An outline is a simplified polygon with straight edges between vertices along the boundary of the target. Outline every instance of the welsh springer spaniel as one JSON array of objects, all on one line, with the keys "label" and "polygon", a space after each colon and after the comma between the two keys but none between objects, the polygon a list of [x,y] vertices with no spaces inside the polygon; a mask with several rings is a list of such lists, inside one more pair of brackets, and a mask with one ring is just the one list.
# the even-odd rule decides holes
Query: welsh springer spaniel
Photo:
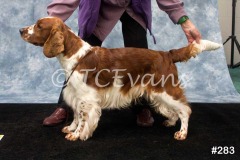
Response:
[{"label": "welsh springer spaniel", "polygon": [[131,102],[141,97],[145,97],[151,104],[157,113],[160,113],[168,119],[163,124],[168,127],[175,125],[179,117],[181,121],[181,129],[174,134],[174,138],[178,140],[182,140],[186,139],[188,131],[188,123],[191,111],[178,78],[178,72],[175,63],[185,61],[195,56],[203,51],[219,49],[220,45],[216,43],[205,40],[201,40],[200,44],[193,43],[183,48],[171,50],[167,52],[136,48],[121,48],[109,49],[95,46],[91,46],[77,36],[63,23],[61,19],[54,17],[47,17],[38,20],[36,24],[20,29],[21,37],[26,41],[32,44],[43,47],[43,52],[47,58],[57,57],[65,72],[68,82],[63,92],[64,99],[74,112],[74,119],[70,126],[63,127],[62,132],[67,133],[65,138],[71,141],[79,139],[86,140],[91,137],[98,124],[101,114],[101,109],[125,108],[129,106]]}]

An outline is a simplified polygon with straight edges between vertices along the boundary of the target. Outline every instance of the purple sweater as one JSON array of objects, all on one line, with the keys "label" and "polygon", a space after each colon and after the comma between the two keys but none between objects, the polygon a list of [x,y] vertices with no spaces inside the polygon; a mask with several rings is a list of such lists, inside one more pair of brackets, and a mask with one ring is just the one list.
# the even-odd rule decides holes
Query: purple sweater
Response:
[{"label": "purple sweater", "polygon": [[[92,1],[88,0],[53,0],[48,6],[47,11],[50,16],[55,16],[60,18],[64,21],[67,20],[76,9],[78,6],[79,8],[78,17],[78,21],[80,37],[84,38],[88,36],[93,33],[101,40],[103,41],[110,32],[119,19],[122,13],[125,11],[133,18],[145,28],[149,29],[151,34],[152,13],[151,15],[151,0],[107,0],[97,0],[93,3]],[[160,9],[166,12],[169,16],[172,21],[176,24],[181,17],[187,14],[186,13],[183,7],[183,2],[179,0],[157,0],[157,3]],[[108,17],[104,17],[104,15],[108,15]]]}]

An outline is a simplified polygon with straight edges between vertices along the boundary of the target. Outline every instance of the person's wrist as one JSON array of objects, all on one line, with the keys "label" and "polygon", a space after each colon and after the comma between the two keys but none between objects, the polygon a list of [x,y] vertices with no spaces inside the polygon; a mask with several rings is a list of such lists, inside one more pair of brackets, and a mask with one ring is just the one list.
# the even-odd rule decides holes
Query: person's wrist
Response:
[{"label": "person's wrist", "polygon": [[189,21],[189,17],[185,15],[186,16],[182,16],[178,21],[177,24],[181,25],[187,21],[188,19]]}]

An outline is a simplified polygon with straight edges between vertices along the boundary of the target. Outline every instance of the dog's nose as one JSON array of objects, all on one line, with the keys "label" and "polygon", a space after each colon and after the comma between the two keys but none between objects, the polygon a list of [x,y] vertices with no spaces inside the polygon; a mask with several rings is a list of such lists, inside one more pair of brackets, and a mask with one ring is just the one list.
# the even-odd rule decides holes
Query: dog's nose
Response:
[{"label": "dog's nose", "polygon": [[24,31],[24,28],[20,28],[22,29],[19,29],[20,34],[22,35]]}]

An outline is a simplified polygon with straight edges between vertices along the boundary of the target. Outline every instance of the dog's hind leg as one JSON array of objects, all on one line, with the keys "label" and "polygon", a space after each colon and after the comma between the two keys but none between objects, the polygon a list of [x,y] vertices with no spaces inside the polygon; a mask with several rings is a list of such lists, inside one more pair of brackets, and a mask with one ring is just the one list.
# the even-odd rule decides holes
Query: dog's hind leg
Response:
[{"label": "dog's hind leg", "polygon": [[[160,106],[158,105],[153,107],[157,107],[159,111],[160,112],[164,115],[170,119],[164,122],[168,125],[173,125],[176,123],[177,119],[177,117],[179,117],[181,121],[181,126],[180,130],[175,133],[174,138],[178,140],[182,140],[186,139],[188,131],[188,123],[191,112],[191,110],[185,99],[184,95],[177,99],[170,95],[165,92],[161,93],[153,93],[150,98],[151,100],[157,104],[156,102],[161,102],[166,105],[165,106],[164,109]],[[167,112],[170,111],[169,113]]]},{"label": "dog's hind leg", "polygon": [[175,126],[177,119],[178,121],[178,116],[171,108],[167,107],[167,105],[159,98],[153,98],[155,99],[151,99],[152,106],[154,106],[155,111],[158,113],[162,114],[163,116],[167,118],[168,119],[164,121],[163,124],[164,125],[167,127]]},{"label": "dog's hind leg", "polygon": [[180,102],[180,104],[173,105],[173,106],[181,121],[181,126],[180,131],[178,131],[174,134],[174,138],[178,140],[182,140],[186,139],[188,131],[188,127],[189,119],[190,116],[192,111],[191,110],[188,104],[187,104]]},{"label": "dog's hind leg", "polygon": [[163,122],[163,125],[167,127],[171,127],[176,125],[176,123],[179,118],[177,114],[178,113],[176,113],[168,107],[167,106],[167,105],[163,103],[158,109],[160,109],[159,112],[168,119]]}]

